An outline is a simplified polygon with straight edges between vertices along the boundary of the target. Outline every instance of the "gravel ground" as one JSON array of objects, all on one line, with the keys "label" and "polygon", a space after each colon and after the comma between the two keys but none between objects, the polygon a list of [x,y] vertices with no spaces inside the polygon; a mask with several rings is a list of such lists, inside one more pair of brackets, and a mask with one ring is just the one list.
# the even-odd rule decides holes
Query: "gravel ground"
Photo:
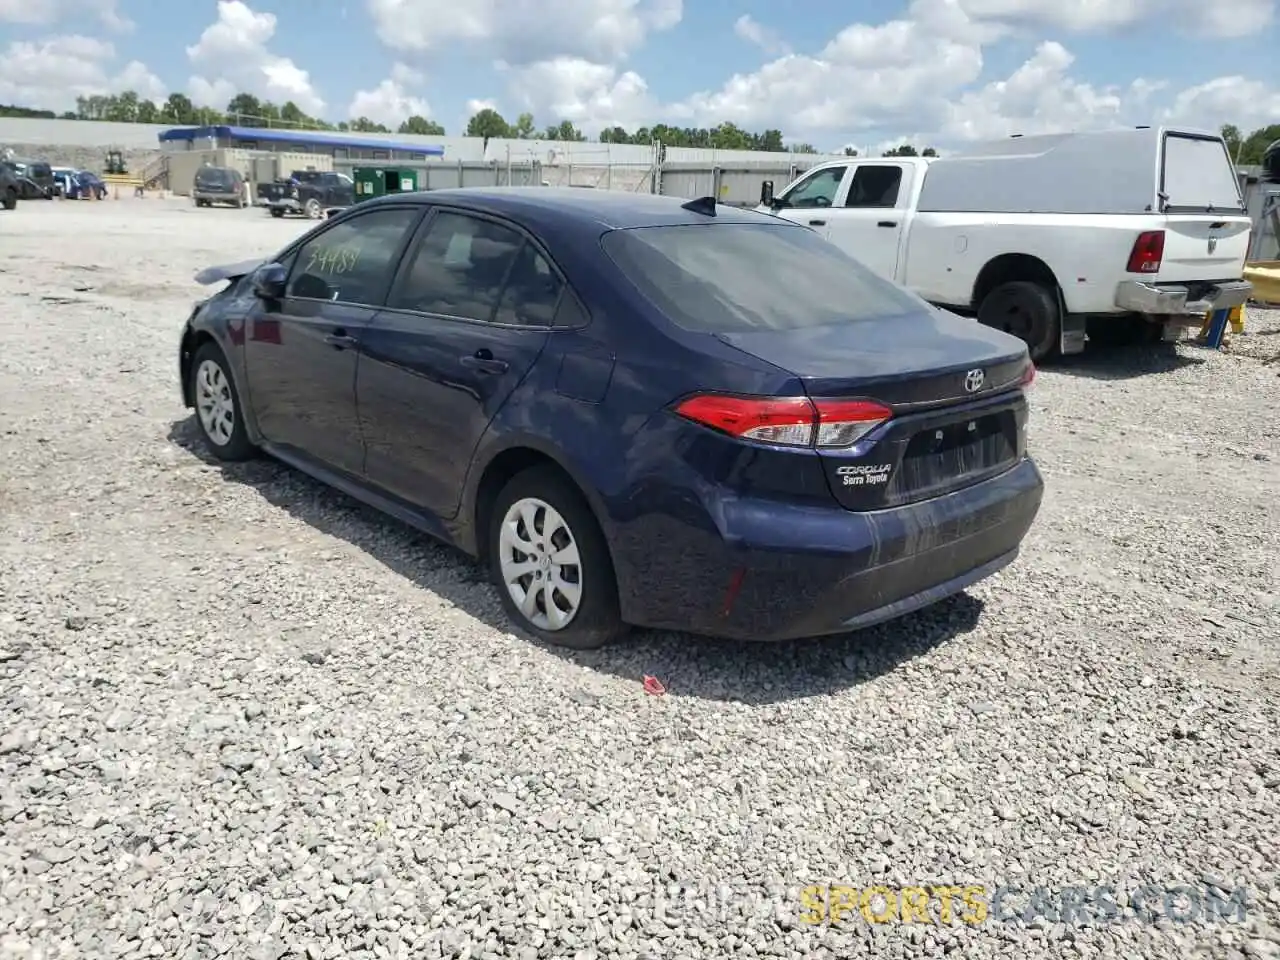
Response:
[{"label": "gravel ground", "polygon": [[[752,647],[646,632],[604,653],[567,654],[512,635],[479,571],[456,555],[270,461],[223,469],[202,459],[178,395],[175,348],[199,266],[271,252],[307,226],[254,211],[195,210],[176,201],[122,201],[98,204],[25,204],[0,219],[0,957],[481,958],[789,957],[1275,957],[1280,954],[1280,574],[1280,364],[1280,313],[1250,312],[1247,332],[1220,354],[1185,345],[1091,354],[1040,372],[1031,438],[1049,488],[1020,562],[958,599],[900,622],[843,639]],[[981,924],[805,923],[801,887],[972,883],[1048,888],[1115,886],[1122,919],[1082,924],[1016,897]],[[1135,887],[1249,888],[1245,919],[1178,921],[1125,907]],[[667,695],[645,695],[643,676],[659,677]]]}]

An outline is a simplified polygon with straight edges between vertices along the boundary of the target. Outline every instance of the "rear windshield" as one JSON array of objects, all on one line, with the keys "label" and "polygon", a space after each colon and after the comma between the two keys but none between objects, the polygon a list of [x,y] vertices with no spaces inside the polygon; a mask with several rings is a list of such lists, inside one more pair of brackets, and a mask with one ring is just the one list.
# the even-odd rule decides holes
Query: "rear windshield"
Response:
[{"label": "rear windshield", "polygon": [[882,279],[808,228],[785,224],[749,224],[737,223],[648,227],[611,231],[601,241],[607,254],[634,285],[673,322],[688,331],[710,333],[798,329],[917,313],[928,307],[914,295]]},{"label": "rear windshield", "polygon": [[1197,138],[1169,133],[1164,140],[1162,197],[1167,211],[1207,211],[1223,210],[1240,211],[1244,209],[1239,190],[1238,178],[1224,143],[1221,139]]},{"label": "rear windshield", "polygon": [[230,173],[228,170],[219,168],[206,168],[197,172],[196,178],[197,182],[204,184],[222,184],[227,183],[230,179]]}]

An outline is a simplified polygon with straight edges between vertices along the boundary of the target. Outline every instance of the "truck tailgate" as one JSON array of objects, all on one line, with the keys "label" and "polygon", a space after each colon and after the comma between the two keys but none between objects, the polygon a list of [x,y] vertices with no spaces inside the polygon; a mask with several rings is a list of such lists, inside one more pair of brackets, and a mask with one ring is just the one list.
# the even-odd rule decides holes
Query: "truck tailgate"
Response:
[{"label": "truck tailgate", "polygon": [[1246,216],[1214,214],[1170,214],[1165,217],[1164,250],[1159,272],[1149,277],[1156,282],[1179,282],[1241,279],[1249,244],[1251,220]]}]

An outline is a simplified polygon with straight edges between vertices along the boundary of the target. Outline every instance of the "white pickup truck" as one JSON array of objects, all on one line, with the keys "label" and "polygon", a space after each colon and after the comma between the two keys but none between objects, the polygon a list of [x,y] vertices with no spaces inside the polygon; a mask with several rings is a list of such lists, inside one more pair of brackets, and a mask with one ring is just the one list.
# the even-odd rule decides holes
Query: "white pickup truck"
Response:
[{"label": "white pickup truck", "polygon": [[1217,134],[1185,129],[1143,127],[1100,132],[1008,138],[943,158],[850,159],[819,164],[773,197],[771,183],[764,183],[759,209],[809,226],[880,275],[905,286],[931,302],[1023,338],[1034,360],[1083,350],[1087,327],[1110,318],[1169,338],[1202,321],[1206,313],[1246,302],[1252,288],[1242,275],[1252,227],[1227,148]]}]

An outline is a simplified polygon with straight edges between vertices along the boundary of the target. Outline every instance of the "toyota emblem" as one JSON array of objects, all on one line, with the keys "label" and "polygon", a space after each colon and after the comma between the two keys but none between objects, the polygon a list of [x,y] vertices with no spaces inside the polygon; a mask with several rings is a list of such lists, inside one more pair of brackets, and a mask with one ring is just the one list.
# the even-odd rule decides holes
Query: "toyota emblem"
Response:
[{"label": "toyota emblem", "polygon": [[965,376],[964,385],[967,392],[974,393],[981,389],[985,381],[985,372],[981,369],[974,369],[967,372]]},{"label": "toyota emblem", "polygon": [[1209,236],[1207,244],[1207,252],[1211,254],[1215,252],[1218,244],[1218,239],[1213,236]]}]

